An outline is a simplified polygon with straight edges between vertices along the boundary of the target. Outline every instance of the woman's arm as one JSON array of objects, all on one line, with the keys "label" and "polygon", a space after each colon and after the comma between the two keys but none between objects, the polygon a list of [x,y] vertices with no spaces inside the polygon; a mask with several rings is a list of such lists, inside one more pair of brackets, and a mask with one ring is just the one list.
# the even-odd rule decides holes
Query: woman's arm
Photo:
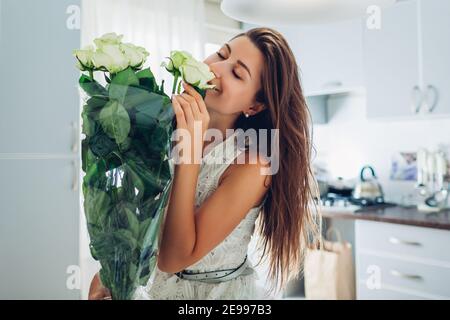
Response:
[{"label": "woman's arm", "polygon": [[[174,187],[166,218],[158,261],[158,267],[163,271],[171,273],[178,272],[195,263],[220,243],[230,234],[246,215],[251,208],[259,205],[267,191],[268,183],[266,177],[270,184],[270,176],[261,176],[260,169],[265,165],[260,161],[256,164],[242,164],[230,166],[218,187],[195,212],[194,208],[195,186],[190,189],[185,189],[180,186],[188,187],[189,182],[194,181],[194,172],[180,168],[179,175],[181,181],[177,185],[174,180]],[[182,176],[185,172],[186,176]]]},{"label": "woman's arm", "polygon": [[189,256],[193,249],[195,242],[195,234],[194,207],[196,183],[199,169],[196,168],[197,165],[175,165],[174,178],[167,211],[164,223],[164,228],[158,255],[158,266],[160,270],[167,272],[178,272],[179,270],[173,271],[173,268],[177,269],[178,260]]},{"label": "woman's arm", "polygon": [[[175,166],[173,184],[158,257],[158,266],[160,270],[170,273],[178,272],[199,260],[226,238],[245,216],[250,209],[260,203],[266,193],[268,184],[266,180],[269,176],[261,175],[260,169],[267,164],[259,159],[256,164],[250,164],[230,165],[216,191],[195,211],[195,194],[200,164],[179,164]],[[183,128],[193,133],[193,121],[203,121],[202,127],[206,130],[205,122],[210,120],[203,114],[207,112],[202,98],[191,86],[185,86],[186,92],[179,96],[173,97],[172,102],[176,116],[178,128]]]}]

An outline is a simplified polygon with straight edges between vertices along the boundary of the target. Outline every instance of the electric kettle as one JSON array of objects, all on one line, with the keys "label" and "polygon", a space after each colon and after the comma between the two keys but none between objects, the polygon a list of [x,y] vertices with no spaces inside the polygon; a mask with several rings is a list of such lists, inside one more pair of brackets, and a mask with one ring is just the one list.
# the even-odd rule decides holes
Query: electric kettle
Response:
[{"label": "electric kettle", "polygon": [[[384,196],[381,185],[378,182],[376,174],[374,169],[370,166],[365,166],[361,169],[360,176],[360,181],[356,185],[353,191],[352,197],[356,200],[362,201],[366,204],[384,203]],[[365,172],[370,170],[371,177],[365,177]]]}]

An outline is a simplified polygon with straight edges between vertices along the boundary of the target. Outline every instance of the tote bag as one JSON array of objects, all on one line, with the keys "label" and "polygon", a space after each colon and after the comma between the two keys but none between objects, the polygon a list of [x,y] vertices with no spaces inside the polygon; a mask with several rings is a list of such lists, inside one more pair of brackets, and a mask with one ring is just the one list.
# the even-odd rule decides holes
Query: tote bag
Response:
[{"label": "tote bag", "polygon": [[[309,248],[306,253],[304,269],[305,295],[307,299],[334,300],[351,300],[355,299],[355,277],[351,243],[343,242],[339,231],[334,228],[329,228],[326,234],[326,238],[319,248]],[[331,232],[335,232],[338,241],[334,242],[328,241]]]}]

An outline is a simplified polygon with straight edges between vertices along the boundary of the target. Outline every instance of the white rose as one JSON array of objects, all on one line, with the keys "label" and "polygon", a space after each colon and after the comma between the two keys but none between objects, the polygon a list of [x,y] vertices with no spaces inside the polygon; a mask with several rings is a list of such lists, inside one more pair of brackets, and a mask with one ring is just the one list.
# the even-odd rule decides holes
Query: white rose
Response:
[{"label": "white rose", "polygon": [[94,66],[98,69],[104,68],[111,73],[116,73],[121,71],[125,69],[129,66],[129,60],[121,50],[119,45],[107,45],[105,44],[93,54],[93,62]]},{"label": "white rose", "polygon": [[135,46],[135,45],[128,43],[124,44],[120,44],[120,48],[129,61],[129,65],[133,67],[134,68],[140,68],[145,62],[145,60],[149,54],[144,48]]},{"label": "white rose", "polygon": [[88,45],[90,46],[87,46],[82,49],[73,51],[74,56],[77,58],[77,67],[82,71],[88,70],[93,68],[93,64],[92,59],[94,52],[94,48],[92,45]]},{"label": "white rose", "polygon": [[216,77],[210,70],[208,65],[202,62],[196,60],[192,58],[185,60],[183,64],[180,68],[181,73],[184,80],[186,82],[201,89],[210,89],[215,87],[215,85],[210,85],[206,83]]},{"label": "white rose", "polygon": [[167,64],[164,62],[160,65],[166,68],[169,72],[174,73],[175,71],[179,71],[179,69],[187,59],[193,59],[191,55],[188,52],[184,51],[171,51],[170,58],[169,56],[169,61]]},{"label": "white rose", "polygon": [[105,34],[101,37],[94,40],[95,45],[96,43],[97,48],[101,48],[105,45],[118,45],[121,43],[123,36],[124,35],[118,35],[115,33],[108,33],[106,34]]}]

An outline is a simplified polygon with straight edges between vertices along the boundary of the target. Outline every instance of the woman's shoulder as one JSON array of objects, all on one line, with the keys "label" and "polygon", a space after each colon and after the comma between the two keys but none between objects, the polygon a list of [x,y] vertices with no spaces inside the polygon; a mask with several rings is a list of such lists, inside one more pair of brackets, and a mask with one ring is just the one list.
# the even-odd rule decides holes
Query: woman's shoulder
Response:
[{"label": "woman's shoulder", "polygon": [[261,153],[254,151],[246,150],[239,154],[234,160],[226,169],[222,175],[219,180],[220,185],[226,178],[234,177],[240,180],[247,179],[253,182],[255,187],[259,185],[263,188],[268,188],[270,184],[271,180],[271,175],[267,175],[268,169],[270,165],[269,159]]}]

